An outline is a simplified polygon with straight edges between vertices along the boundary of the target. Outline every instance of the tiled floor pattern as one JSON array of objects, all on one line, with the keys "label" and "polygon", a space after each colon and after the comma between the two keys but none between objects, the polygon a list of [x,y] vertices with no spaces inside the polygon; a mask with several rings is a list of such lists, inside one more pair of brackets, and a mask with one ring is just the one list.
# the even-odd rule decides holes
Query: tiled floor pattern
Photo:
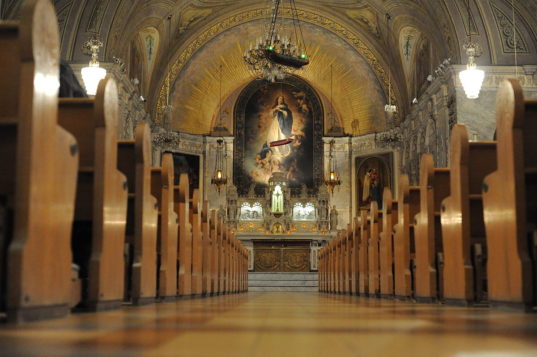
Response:
[{"label": "tiled floor pattern", "polygon": [[537,314],[508,313],[496,310],[460,308],[435,305],[419,305],[403,302],[311,293],[279,292],[260,292],[157,304],[141,307],[127,307],[117,311],[94,314],[76,314],[64,319],[27,324],[19,327],[0,325],[0,356],[71,356],[75,357],[96,356],[228,356],[232,357],[249,356],[257,357],[268,356],[352,356],[439,357],[443,356],[464,357],[522,357],[537,356]]}]

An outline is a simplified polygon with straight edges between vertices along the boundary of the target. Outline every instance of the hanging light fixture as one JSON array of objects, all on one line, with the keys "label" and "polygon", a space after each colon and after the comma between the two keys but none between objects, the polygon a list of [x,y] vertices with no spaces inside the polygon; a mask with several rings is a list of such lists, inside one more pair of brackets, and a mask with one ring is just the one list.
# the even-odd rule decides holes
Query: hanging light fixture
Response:
[{"label": "hanging light fixture", "polygon": [[87,94],[90,95],[95,95],[96,93],[99,82],[106,76],[107,71],[99,65],[98,57],[100,48],[104,46],[102,42],[96,34],[88,40],[88,41],[84,43],[83,47],[91,52],[91,59],[88,67],[82,68],[81,73],[83,81],[85,85]]},{"label": "hanging light fixture", "polygon": [[217,147],[215,165],[215,169],[211,180],[211,184],[215,185],[220,194],[221,187],[227,184],[227,178],[225,174],[225,144],[223,139],[217,139]]},{"label": "hanging light fixture", "polygon": [[[263,78],[272,82],[283,79],[286,75],[300,69],[309,64],[309,61],[301,27],[295,0],[289,0],[293,25],[293,30],[290,36],[277,33],[278,20],[281,6],[281,0],[272,0],[272,14],[269,26],[267,28],[265,34],[258,39],[255,44],[251,44],[249,50],[245,51],[243,59],[248,68],[253,75],[259,78]],[[280,17],[280,27],[283,28],[283,18]]]},{"label": "hanging light fixture", "polygon": [[[397,112],[397,106],[392,104],[391,99],[392,95],[391,94],[391,61],[388,57],[389,65],[388,70],[389,74],[388,91],[388,104],[385,105],[385,112],[389,113],[393,113]],[[387,41],[388,47],[389,45],[390,32],[389,29],[389,21],[391,20],[391,16],[387,13],[386,15],[387,31],[386,30]]]},{"label": "hanging light fixture", "polygon": [[463,47],[466,51],[468,59],[467,69],[459,73],[459,77],[465,92],[468,99],[478,99],[485,75],[485,71],[477,69],[477,66],[475,62],[475,57],[479,57],[482,51],[480,45],[476,42],[472,41],[470,4],[470,0],[467,0],[468,22],[468,41]]},{"label": "hanging light fixture", "polygon": [[333,195],[334,188],[341,185],[340,177],[337,171],[337,166],[335,158],[333,156],[333,149],[335,142],[334,140],[331,140],[329,144],[330,146],[329,153],[328,174],[325,180],[325,184]]}]

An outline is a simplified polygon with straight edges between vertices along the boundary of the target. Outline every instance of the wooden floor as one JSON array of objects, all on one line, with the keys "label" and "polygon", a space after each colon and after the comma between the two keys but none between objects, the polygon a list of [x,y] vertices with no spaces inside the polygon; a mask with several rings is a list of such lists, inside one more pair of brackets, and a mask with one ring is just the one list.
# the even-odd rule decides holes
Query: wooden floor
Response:
[{"label": "wooden floor", "polygon": [[21,327],[0,325],[0,356],[251,356],[401,356],[514,357],[537,356],[537,314],[509,313],[495,310],[458,308],[433,305],[417,305],[409,303],[312,293],[260,292],[231,296],[226,296],[166,303],[95,314],[78,314],[65,319],[28,324]]}]

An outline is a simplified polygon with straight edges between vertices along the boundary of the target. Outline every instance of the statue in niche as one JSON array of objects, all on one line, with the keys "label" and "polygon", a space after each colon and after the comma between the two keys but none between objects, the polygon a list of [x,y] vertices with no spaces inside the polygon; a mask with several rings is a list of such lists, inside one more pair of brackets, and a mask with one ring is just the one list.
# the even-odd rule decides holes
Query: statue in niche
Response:
[{"label": "statue in niche", "polygon": [[338,213],[335,205],[334,205],[331,210],[330,215],[330,230],[334,231],[337,230],[338,222]]},{"label": "statue in niche", "polygon": [[274,190],[272,194],[272,212],[275,213],[284,213],[284,197],[282,189],[280,185],[276,185]]}]

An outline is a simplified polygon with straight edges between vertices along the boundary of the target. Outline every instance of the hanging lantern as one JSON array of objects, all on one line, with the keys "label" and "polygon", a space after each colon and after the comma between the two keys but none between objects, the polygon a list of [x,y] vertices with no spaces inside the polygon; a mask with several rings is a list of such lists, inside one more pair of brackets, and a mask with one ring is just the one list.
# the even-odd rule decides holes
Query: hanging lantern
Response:
[{"label": "hanging lantern", "polygon": [[220,194],[221,187],[227,184],[227,178],[224,171],[225,165],[225,155],[224,151],[225,147],[224,140],[220,138],[217,142],[217,146],[215,166],[215,170],[213,176],[211,180],[211,184],[215,185]]},{"label": "hanging lantern", "polygon": [[103,45],[103,44],[96,35],[87,41],[83,46],[91,52],[91,59],[88,67],[82,68],[81,73],[84,84],[85,85],[87,94],[92,96],[96,94],[98,85],[101,80],[105,77],[107,72],[105,68],[100,67],[98,59],[99,50]]},{"label": "hanging lantern", "polygon": [[325,180],[325,184],[333,195],[334,188],[342,184],[341,183],[340,177],[337,171],[337,166],[335,158],[333,156],[333,147],[335,143],[333,139],[330,143],[329,159],[328,168],[329,170],[327,176]]},{"label": "hanging lantern", "polygon": [[[472,41],[471,30],[467,42],[463,47],[466,51],[468,59],[467,69],[458,74],[466,95],[468,99],[478,99],[485,75],[485,71],[477,69],[477,66],[475,62],[475,58],[481,55],[481,49],[478,43]],[[467,0],[468,24],[468,28],[471,29],[470,3]]]},{"label": "hanging lantern", "polygon": [[475,62],[475,58],[479,50],[479,46],[477,43],[469,42],[463,47],[467,50],[468,60],[467,69],[459,73],[459,77],[465,92],[468,99],[475,99],[479,98],[480,91],[485,77],[485,71],[477,69],[477,66]]}]

